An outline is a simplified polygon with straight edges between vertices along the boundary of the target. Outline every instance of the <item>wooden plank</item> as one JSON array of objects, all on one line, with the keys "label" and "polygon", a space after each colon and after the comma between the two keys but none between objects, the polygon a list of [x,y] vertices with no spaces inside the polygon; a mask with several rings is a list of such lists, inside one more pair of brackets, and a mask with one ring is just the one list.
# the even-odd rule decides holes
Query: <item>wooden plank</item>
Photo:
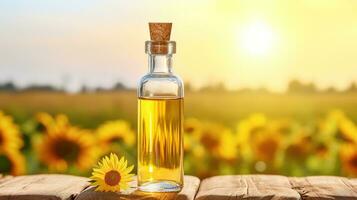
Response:
[{"label": "wooden plank", "polygon": [[14,177],[0,174],[0,185],[5,182],[11,179],[12,178]]},{"label": "wooden plank", "polygon": [[1,179],[0,184],[0,200],[35,200],[54,200],[58,199],[60,200],[71,199],[89,185],[87,178],[73,176],[67,175],[48,175],[34,175],[13,177],[9,177],[5,178],[6,180]]},{"label": "wooden plank", "polygon": [[299,192],[303,199],[309,200],[312,199],[330,200],[332,199],[336,200],[357,199],[357,183],[354,182],[354,180],[350,180],[346,178],[342,177],[330,176],[309,176],[311,177],[291,178],[290,179],[291,184],[295,190]]},{"label": "wooden plank", "polygon": [[326,200],[348,200],[357,199],[357,179],[350,179],[342,177],[327,176],[295,177],[290,178],[282,176],[272,175],[242,175],[220,176],[213,177],[203,180],[201,186],[198,178],[190,176],[185,176],[185,185],[183,189],[180,193],[144,193],[136,190],[136,181],[131,182],[132,189],[125,193],[95,192],[93,187],[89,187],[88,178],[65,175],[36,175],[13,177],[0,175],[0,200],[28,200],[32,199],[41,200],[68,200],[72,199],[81,200],[91,200],[104,199],[108,200],[121,199],[126,200],[139,199],[178,200],[194,200],[198,189],[196,199],[201,200],[264,199],[281,199],[296,200],[301,198],[305,200],[319,199]]},{"label": "wooden plank", "polygon": [[357,188],[357,178],[353,178],[348,180],[350,181],[349,182],[356,192]]},{"label": "wooden plank", "polygon": [[287,177],[275,175],[230,175],[228,176],[217,176],[206,179],[202,181],[201,185],[196,197],[197,200],[223,200],[246,199],[268,199],[277,200],[279,199],[296,200],[300,199],[300,195],[296,191],[292,189]]},{"label": "wooden plank", "polygon": [[124,193],[104,192],[96,192],[92,186],[86,189],[77,196],[74,200],[96,200],[100,199],[111,200],[116,200],[121,199],[126,200],[137,199],[135,200],[146,199],[171,200],[193,200],[198,189],[200,182],[198,178],[191,176],[185,176],[184,181],[184,186],[183,190],[179,193],[147,193],[141,192],[136,189],[137,182],[135,181],[131,182],[130,185],[132,188]]}]

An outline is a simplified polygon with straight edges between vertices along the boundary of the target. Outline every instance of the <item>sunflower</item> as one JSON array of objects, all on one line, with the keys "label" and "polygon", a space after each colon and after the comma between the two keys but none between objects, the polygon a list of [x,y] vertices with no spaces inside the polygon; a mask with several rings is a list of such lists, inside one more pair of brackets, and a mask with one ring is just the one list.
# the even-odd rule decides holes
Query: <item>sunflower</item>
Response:
[{"label": "sunflower", "polygon": [[195,135],[185,133],[184,136],[184,151],[186,155],[191,154],[197,158],[201,158],[205,156],[205,148],[201,142],[200,143],[200,138]]},{"label": "sunflower", "polygon": [[104,148],[109,147],[107,146],[115,142],[122,142],[128,145],[129,146],[133,146],[135,142],[135,135],[131,128],[129,123],[125,121],[121,120],[117,120],[115,121],[111,121],[107,122],[100,126],[99,127],[96,132],[97,134],[99,144]]},{"label": "sunflower", "polygon": [[184,123],[184,151],[188,153],[192,152],[193,153],[202,156],[204,152],[204,148],[201,143],[200,140],[200,131],[202,131],[202,124],[198,119],[194,118],[188,118],[190,119],[186,119]]},{"label": "sunflower", "polygon": [[340,155],[342,166],[345,172],[348,174],[352,175],[357,176],[357,144],[344,144],[346,145],[342,145],[340,151]]},{"label": "sunflower", "polygon": [[349,119],[342,111],[338,110],[333,110],[327,115],[325,119],[321,120],[318,127],[319,128],[319,132],[333,139],[336,139],[341,140],[345,142],[357,143],[357,127],[352,120]]},{"label": "sunflower", "polygon": [[39,130],[42,131],[50,127],[54,124],[54,120],[51,115],[48,115],[50,114],[43,112],[39,112],[41,113],[37,113],[35,117],[37,122],[38,122],[39,126]]},{"label": "sunflower", "polygon": [[285,152],[287,156],[287,158],[301,160],[305,160],[313,151],[312,137],[309,135],[305,135],[302,133],[300,134],[295,136],[291,142],[288,145],[285,150]]},{"label": "sunflower", "polygon": [[219,156],[224,160],[229,161],[233,161],[237,159],[238,155],[238,143],[235,139],[233,134],[228,129],[221,134],[220,146],[219,144],[218,152]]},{"label": "sunflower", "polygon": [[201,130],[202,123],[201,125],[201,123],[198,119],[194,118],[190,118],[186,120],[185,119],[184,126],[184,130],[185,134],[192,135],[190,134],[198,133],[196,132]]},{"label": "sunflower", "polygon": [[257,133],[252,137],[251,144],[254,154],[258,160],[261,160],[267,162],[272,162],[274,159],[282,143],[282,137],[280,133],[278,132],[272,131],[266,130],[268,131],[263,131],[259,133]]},{"label": "sunflower", "polygon": [[20,175],[25,173],[25,159],[23,155],[17,150],[8,150],[4,151],[1,151],[0,154],[0,173],[15,175]]},{"label": "sunflower", "polygon": [[205,148],[213,153],[217,153],[217,151],[220,145],[221,135],[225,130],[224,127],[220,126],[221,125],[210,123],[206,123],[208,124],[205,124],[201,131],[200,130],[196,136],[199,138],[200,143],[205,147]]},{"label": "sunflower", "polygon": [[252,137],[257,134],[261,132],[266,130],[267,123],[267,119],[264,114],[258,113],[256,113],[249,116],[249,117],[242,120],[238,123],[235,136],[235,140],[237,141],[240,148],[240,153],[243,158],[244,156],[244,159],[252,161],[253,160],[255,155],[254,155],[251,147]]},{"label": "sunflower", "polygon": [[20,135],[18,127],[14,124],[12,118],[9,116],[4,115],[0,110],[0,150],[4,150],[13,149],[17,150],[21,148],[23,146],[23,142]]},{"label": "sunflower", "polygon": [[318,141],[315,146],[315,148],[316,156],[320,158],[328,158],[330,150],[331,143],[329,146],[327,142],[322,141]]},{"label": "sunflower", "polygon": [[70,125],[67,116],[62,114],[57,115],[54,117],[53,118],[50,114],[43,112],[41,112],[36,114],[36,119],[39,124],[39,127],[40,131],[45,131],[54,127],[60,128],[61,127],[66,127]]},{"label": "sunflower", "polygon": [[184,135],[184,142],[185,140],[184,144],[183,148],[184,146],[184,152],[187,153],[185,152],[190,152],[194,144],[193,145],[194,139],[191,135],[185,134]]},{"label": "sunflower", "polygon": [[265,128],[267,124],[267,119],[263,114],[257,113],[255,114],[253,114],[246,119],[240,121],[237,126],[237,135],[236,133],[237,140],[241,141],[245,144],[248,144],[252,135],[253,135],[259,132]]},{"label": "sunflower", "polygon": [[92,175],[91,177],[92,181],[92,185],[96,187],[96,191],[108,191],[115,192],[125,190],[129,188],[129,182],[133,180],[133,174],[130,174],[134,167],[134,166],[127,167],[127,160],[122,156],[120,160],[116,154],[111,153],[109,157],[105,156],[102,160],[98,162],[98,167],[93,169]]},{"label": "sunflower", "polygon": [[342,140],[349,142],[357,143],[357,126],[349,119],[344,119],[340,121],[339,126],[338,133],[339,133]]},{"label": "sunflower", "polygon": [[72,126],[67,126],[69,127],[53,128],[43,135],[40,139],[35,145],[37,148],[38,154],[41,161],[49,166],[50,169],[57,171],[63,171],[67,170],[70,165],[74,165],[80,169],[88,169],[96,158],[97,152],[94,144],[94,140],[91,134],[87,130],[83,130]]}]

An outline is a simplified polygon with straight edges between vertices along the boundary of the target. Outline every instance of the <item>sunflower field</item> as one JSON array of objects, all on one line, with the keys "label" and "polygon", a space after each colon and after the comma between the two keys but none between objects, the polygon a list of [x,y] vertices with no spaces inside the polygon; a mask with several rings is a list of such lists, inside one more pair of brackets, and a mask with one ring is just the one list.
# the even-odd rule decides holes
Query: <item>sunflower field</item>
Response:
[{"label": "sunflower field", "polygon": [[[187,118],[184,125],[184,160],[185,174],[190,174],[202,178],[220,174],[239,174],[258,173],[279,174],[295,176],[327,174],[332,175],[357,176],[357,125],[340,110],[331,110],[321,118],[308,123],[303,123],[292,118],[276,119],[267,118],[263,113],[253,113],[237,121],[234,128],[212,121],[206,121],[195,118]],[[88,175],[95,164],[101,157],[113,152],[126,157],[132,165],[136,163],[136,132],[134,127],[129,121],[120,119],[107,121],[91,129],[85,129],[70,122],[68,117],[64,114],[52,115],[41,111],[20,124],[15,123],[12,116],[1,111],[0,116],[0,173],[16,175],[39,173],[63,173],[79,175]]]}]

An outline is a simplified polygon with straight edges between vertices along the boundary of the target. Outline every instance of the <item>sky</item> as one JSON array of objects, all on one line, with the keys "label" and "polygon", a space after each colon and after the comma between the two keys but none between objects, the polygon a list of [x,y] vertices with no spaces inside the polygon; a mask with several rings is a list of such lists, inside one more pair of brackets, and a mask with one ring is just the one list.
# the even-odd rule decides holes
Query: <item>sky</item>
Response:
[{"label": "sky", "polygon": [[197,0],[193,1],[183,0],[158,0],[154,1],[136,0],[129,1],[113,0],[78,0],[74,1],[54,0],[1,0],[0,5],[0,82],[12,80],[19,86],[25,86],[31,84],[51,84],[65,88],[70,91],[77,91],[84,85],[91,87],[111,87],[114,83],[119,81],[134,88],[141,76],[147,73],[147,56],[144,51],[144,42],[149,39],[148,22],[173,22],[172,39],[177,42],[177,53],[174,57],[174,70],[185,81],[197,87],[222,83],[229,89],[265,87],[273,91],[284,91],[289,80],[298,79],[305,82],[314,81],[320,89],[332,86],[343,90],[353,81],[357,81],[357,0]]}]

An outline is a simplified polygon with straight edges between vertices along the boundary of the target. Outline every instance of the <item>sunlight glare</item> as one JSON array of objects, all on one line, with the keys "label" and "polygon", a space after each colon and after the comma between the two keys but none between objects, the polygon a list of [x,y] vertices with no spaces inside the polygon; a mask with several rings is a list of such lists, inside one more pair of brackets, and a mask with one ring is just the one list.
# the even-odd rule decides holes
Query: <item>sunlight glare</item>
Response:
[{"label": "sunlight glare", "polygon": [[265,23],[261,22],[253,22],[255,23],[251,23],[241,30],[242,30],[240,36],[240,45],[249,53],[253,55],[266,55],[272,47],[275,39],[275,36],[273,32],[272,28]]}]

